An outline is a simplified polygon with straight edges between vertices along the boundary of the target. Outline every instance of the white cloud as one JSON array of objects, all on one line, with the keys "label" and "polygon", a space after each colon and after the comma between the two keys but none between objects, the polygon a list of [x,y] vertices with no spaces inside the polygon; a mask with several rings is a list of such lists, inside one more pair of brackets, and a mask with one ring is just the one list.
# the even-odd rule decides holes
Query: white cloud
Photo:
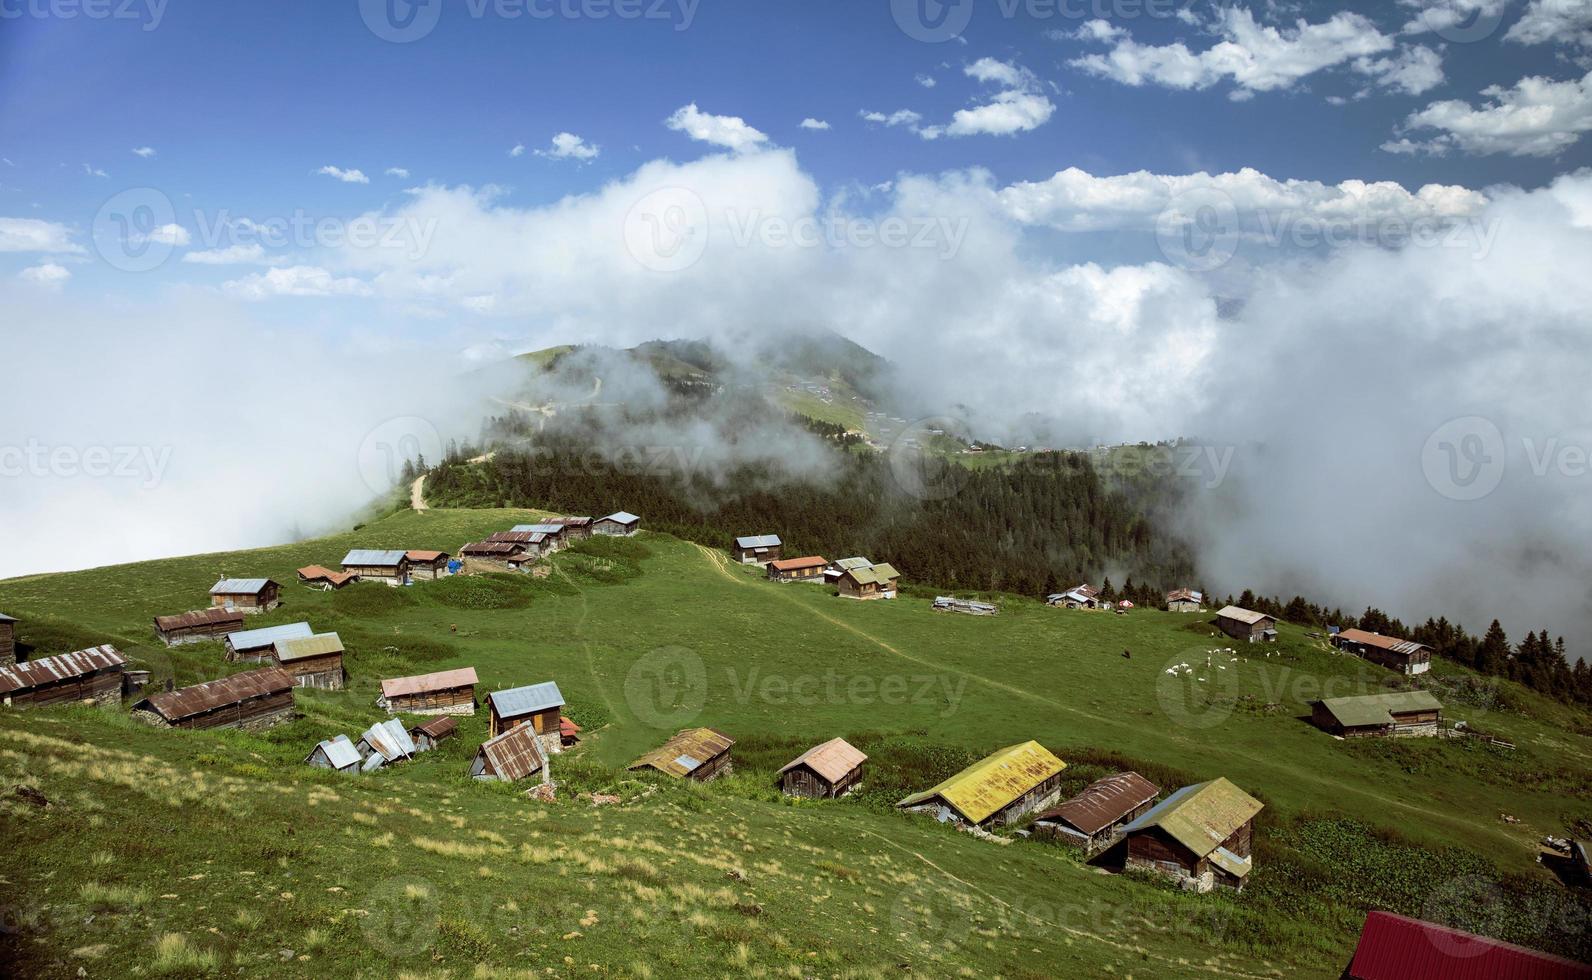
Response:
[{"label": "white cloud", "polygon": [[517,158],[522,157],[528,148],[522,143],[518,143],[508,151],[508,155],[512,158]]},{"label": "white cloud", "polygon": [[889,114],[864,109],[859,115],[866,121],[890,127],[906,127],[927,141],[947,136],[960,137],[976,135],[1010,135],[1035,129],[1049,120],[1054,112],[1054,104],[1042,92],[1038,77],[1022,66],[985,57],[964,68],[964,75],[983,83],[1001,86],[1001,90],[981,104],[955,112],[948,124],[923,125],[923,115],[905,108]]},{"label": "white cloud", "polygon": [[915,76],[915,81],[921,86],[928,89],[936,88],[937,82],[935,78],[926,74],[919,74]]},{"label": "white cloud", "polygon": [[233,295],[250,300],[259,300],[279,296],[306,297],[369,296],[373,292],[368,284],[356,278],[335,276],[325,268],[303,265],[268,270],[224,283],[223,289]]},{"label": "white cloud", "polygon": [[923,119],[921,114],[912,110],[902,109],[888,115],[877,111],[863,110],[859,112],[859,117],[866,121],[891,127],[901,126],[916,127]]},{"label": "white cloud", "polygon": [[108,173],[102,169],[93,166],[87,163],[83,163],[83,168],[86,175],[101,178],[108,178]]},{"label": "white cloud", "polygon": [[[1069,63],[1089,73],[1135,87],[1150,84],[1176,89],[1205,89],[1227,80],[1235,86],[1234,98],[1243,98],[1259,92],[1285,90],[1313,73],[1392,51],[1396,42],[1361,14],[1341,11],[1325,22],[1311,24],[1300,18],[1291,29],[1260,25],[1248,8],[1219,8],[1211,26],[1222,40],[1197,54],[1181,41],[1161,46],[1143,45],[1117,33],[1096,28],[1096,32],[1113,43],[1112,50],[1075,59]],[[1402,78],[1389,84],[1402,84]]]},{"label": "white cloud", "polygon": [[584,161],[596,158],[602,152],[600,147],[586,142],[582,137],[568,132],[560,132],[552,137],[549,150],[536,150],[537,156],[555,159],[572,159]]},{"label": "white cloud", "polygon": [[1486,31],[1494,27],[1512,0],[1399,0],[1399,6],[1413,10],[1414,14],[1402,29],[1402,33],[1408,34],[1465,32],[1469,30]]},{"label": "white cloud", "polygon": [[147,159],[156,156],[156,150],[151,147],[145,146],[132,149],[132,153],[142,158]]},{"label": "white cloud", "polygon": [[1394,58],[1357,58],[1353,66],[1355,71],[1370,76],[1383,86],[1411,95],[1422,94],[1441,84],[1445,78],[1442,66],[1442,56],[1433,48],[1418,46],[1404,46]]},{"label": "white cloud", "polygon": [[685,133],[692,139],[725,147],[739,153],[760,147],[767,142],[767,136],[744,121],[741,117],[712,115],[701,111],[694,102],[673,113],[664,123],[669,129]]},{"label": "white cloud", "polygon": [[806,117],[800,124],[800,128],[807,130],[820,131],[826,131],[832,129],[831,124],[826,121],[811,117]]},{"label": "white cloud", "polygon": [[1592,71],[1578,80],[1556,81],[1541,76],[1525,77],[1510,89],[1495,85],[1483,90],[1481,95],[1490,100],[1476,107],[1460,99],[1435,102],[1407,117],[1403,130],[1439,130],[1436,136],[1417,142],[1406,137],[1386,144],[1382,147],[1396,153],[1419,151],[1440,155],[1456,149],[1473,154],[1506,154],[1514,156],[1551,156],[1577,143],[1585,133],[1592,130]]},{"label": "white cloud", "polygon": [[256,243],[252,243],[184,253],[182,261],[187,263],[209,265],[263,264],[273,264],[275,260],[268,258],[264,248]]},{"label": "white cloud", "polygon": [[159,226],[143,237],[145,241],[158,244],[173,246],[186,246],[190,241],[191,235],[183,226],[172,223]]},{"label": "white cloud", "polygon": [[1592,48],[1592,0],[1532,0],[1525,12],[1505,36],[1506,40],[1529,45],[1555,42]]},{"label": "white cloud", "polygon": [[391,167],[386,169],[385,175],[402,179],[406,179],[410,177],[410,172],[407,168],[399,167]]},{"label": "white cloud", "polygon": [[346,183],[369,184],[369,179],[360,169],[343,169],[332,165],[328,165],[317,170],[316,174],[329,176]]},{"label": "white cloud", "polygon": [[31,218],[10,218],[0,217],[0,252],[77,253],[82,253],[84,249],[72,241],[72,231],[63,224]]},{"label": "white cloud", "polygon": [[18,274],[20,279],[45,289],[58,290],[71,278],[71,272],[64,267],[52,262],[47,262],[37,266],[25,268]]}]

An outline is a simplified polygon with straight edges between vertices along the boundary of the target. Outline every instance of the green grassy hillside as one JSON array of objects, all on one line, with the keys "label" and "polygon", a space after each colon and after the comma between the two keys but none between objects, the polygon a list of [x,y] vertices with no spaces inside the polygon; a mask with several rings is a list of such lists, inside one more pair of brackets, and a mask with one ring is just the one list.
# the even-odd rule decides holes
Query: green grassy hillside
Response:
[{"label": "green grassy hillside", "polygon": [[[0,871],[0,904],[13,910],[0,942],[26,973],[363,975],[878,976],[890,974],[1038,976],[1337,976],[1366,907],[1388,907],[1584,957],[1589,906],[1534,862],[1542,834],[1592,829],[1592,740],[1584,715],[1438,665],[1449,715],[1518,744],[1513,752],[1472,742],[1343,743],[1302,722],[1311,698],[1375,689],[1390,677],[1287,625],[1276,647],[1230,655],[1201,615],[1070,613],[1007,597],[995,619],[934,614],[925,595],[869,605],[838,600],[816,585],[771,585],[715,552],[659,535],[565,551],[532,576],[464,578],[398,590],[365,584],[331,595],[287,585],[285,606],[249,625],[297,621],[341,633],[348,647],[349,691],[299,693],[301,719],[263,734],[156,732],[108,710],[0,711],[0,801],[11,857]],[[1192,896],[1151,880],[1102,874],[1045,842],[988,843],[891,810],[893,798],[942,778],[988,750],[1035,737],[1069,762],[1069,787],[1132,766],[1164,786],[1224,775],[1264,801],[1254,876],[1242,895]],[[293,580],[296,566],[335,563],[348,547],[448,549],[535,516],[535,511],[404,511],[345,535],[295,545],[0,582],[0,609],[22,620],[22,639],[40,655],[106,642],[180,685],[228,672],[216,643],[166,650],[153,640],[150,617],[200,607],[219,574]],[[445,750],[367,777],[338,777],[299,765],[316,741],[381,719],[373,703],[379,678],[473,664],[486,690],[556,679],[588,740],[554,761],[559,801],[531,803],[514,788],[473,784],[464,773],[485,726],[475,717]],[[627,775],[622,765],[681,726],[714,725],[736,738],[737,775],[702,788]],[[865,790],[841,802],[792,804],[772,790],[773,771],[808,745],[840,734],[873,757]],[[619,794],[620,805],[593,807],[590,792]]]}]

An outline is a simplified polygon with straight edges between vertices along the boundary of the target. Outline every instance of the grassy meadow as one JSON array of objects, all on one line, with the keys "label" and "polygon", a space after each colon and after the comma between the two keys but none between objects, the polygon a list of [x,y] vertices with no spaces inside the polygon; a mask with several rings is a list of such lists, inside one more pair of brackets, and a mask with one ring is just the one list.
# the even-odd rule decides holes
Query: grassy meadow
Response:
[{"label": "grassy meadow", "polygon": [[[262,734],[157,732],[111,710],[0,711],[0,810],[12,844],[0,877],[0,952],[30,975],[87,975],[656,976],[1338,976],[1367,907],[1391,908],[1585,958],[1590,906],[1535,862],[1540,837],[1592,831],[1592,719],[1517,688],[1438,664],[1432,680],[1452,717],[1517,745],[1513,751],[1474,741],[1338,742],[1304,722],[1312,698],[1385,690],[1399,679],[1284,623],[1279,644],[1234,651],[1201,614],[1066,612],[1005,595],[993,619],[933,613],[928,593],[875,604],[840,601],[819,585],[773,585],[719,553],[658,534],[577,546],[525,575],[460,578],[398,590],[370,584],[323,594],[296,585],[295,567],[336,563],[348,547],[446,549],[538,516],[535,511],[405,510],[343,535],[282,547],[0,581],[0,610],[21,619],[21,641],[40,656],[110,641],[139,665],[184,685],[228,673],[218,642],[165,649],[152,636],[151,617],[201,607],[218,576],[269,576],[284,584],[284,606],[249,626],[298,621],[341,633],[348,650],[349,690],[298,692],[300,719]],[[1224,775],[1267,804],[1257,826],[1256,870],[1243,894],[1186,895],[1156,880],[1101,874],[1061,847],[1030,839],[994,844],[895,812],[889,804],[999,747],[1033,737],[1069,762],[1069,790],[1121,768],[1135,768],[1164,788]],[[465,777],[486,719],[472,718],[444,749],[365,777],[343,777],[299,764],[317,741],[382,719],[374,703],[380,678],[474,665],[485,691],[556,679],[587,740],[552,762],[559,800],[548,805]],[[843,801],[792,803],[775,792],[772,773],[805,747],[841,734],[872,756],[864,789]],[[702,788],[624,772],[624,764],[686,725],[712,725],[736,738],[736,775]],[[593,806],[590,793],[617,794],[618,805]]]}]

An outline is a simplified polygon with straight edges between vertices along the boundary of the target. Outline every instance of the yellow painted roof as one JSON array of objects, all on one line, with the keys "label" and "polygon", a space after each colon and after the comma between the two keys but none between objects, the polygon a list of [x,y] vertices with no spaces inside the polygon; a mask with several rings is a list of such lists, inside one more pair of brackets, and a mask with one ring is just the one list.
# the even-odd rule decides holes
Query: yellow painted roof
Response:
[{"label": "yellow painted roof", "polygon": [[1067,765],[1034,740],[1002,749],[983,759],[931,789],[903,799],[897,806],[915,806],[938,796],[973,824],[982,822],[1043,782],[1063,771]]}]

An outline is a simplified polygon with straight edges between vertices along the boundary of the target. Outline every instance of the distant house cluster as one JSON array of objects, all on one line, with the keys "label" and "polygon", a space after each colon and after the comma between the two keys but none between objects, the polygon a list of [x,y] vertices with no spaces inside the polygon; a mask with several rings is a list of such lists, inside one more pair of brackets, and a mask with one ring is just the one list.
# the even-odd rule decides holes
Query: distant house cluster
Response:
[{"label": "distant house cluster", "polygon": [[528,566],[570,544],[596,535],[611,536],[630,536],[639,532],[640,518],[626,512],[619,512],[603,518],[568,516],[550,518],[540,523],[517,525],[508,530],[493,533],[483,540],[464,545],[459,551],[468,566],[481,571],[522,571]]}]

